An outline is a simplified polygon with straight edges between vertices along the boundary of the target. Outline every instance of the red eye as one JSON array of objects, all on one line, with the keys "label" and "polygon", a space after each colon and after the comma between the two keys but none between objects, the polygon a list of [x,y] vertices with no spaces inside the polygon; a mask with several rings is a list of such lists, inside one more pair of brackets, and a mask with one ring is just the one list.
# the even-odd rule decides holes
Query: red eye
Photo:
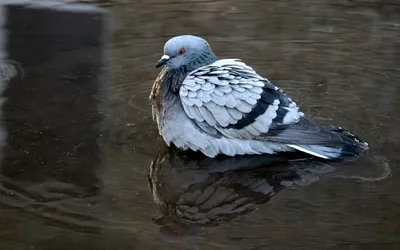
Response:
[{"label": "red eye", "polygon": [[178,52],[179,55],[181,55],[185,53],[185,51],[182,47]]}]

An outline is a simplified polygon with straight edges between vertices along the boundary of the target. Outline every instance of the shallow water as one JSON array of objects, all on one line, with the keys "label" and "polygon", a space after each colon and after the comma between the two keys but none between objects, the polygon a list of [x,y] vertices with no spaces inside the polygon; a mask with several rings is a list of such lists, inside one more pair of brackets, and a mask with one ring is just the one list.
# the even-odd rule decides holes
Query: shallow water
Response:
[{"label": "shallow water", "polygon": [[[0,81],[5,101],[1,108],[2,144],[0,155],[0,249],[258,249],[400,249],[400,177],[399,173],[400,77],[400,5],[395,1],[296,0],[278,1],[154,1],[99,1],[100,8],[53,2],[19,5],[2,4],[0,8]],[[288,93],[308,116],[318,123],[340,125],[359,135],[370,144],[370,150],[354,162],[334,164],[291,156],[237,157],[214,160],[180,153],[165,147],[152,120],[148,97],[151,86],[159,71],[153,67],[161,55],[164,42],[172,36],[187,33],[201,35],[207,39],[219,57],[241,58]]]}]

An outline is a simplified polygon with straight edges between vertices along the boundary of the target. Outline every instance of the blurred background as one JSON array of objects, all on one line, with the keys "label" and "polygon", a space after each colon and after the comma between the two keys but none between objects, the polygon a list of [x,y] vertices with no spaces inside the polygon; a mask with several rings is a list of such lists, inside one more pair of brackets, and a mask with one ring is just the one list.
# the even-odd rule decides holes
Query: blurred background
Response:
[{"label": "blurred background", "polygon": [[[2,0],[0,4],[0,146],[0,250],[44,249],[250,249],[400,249],[400,179],[399,166],[400,86],[400,3],[396,0],[245,0],[212,1],[208,0],[165,1],[161,0],[55,1],[29,0]],[[159,71],[153,67],[162,54],[163,45],[170,37],[190,33],[206,38],[219,58],[240,58],[291,96],[308,116],[317,123],[339,125],[357,134],[369,143],[371,149],[354,162],[332,164],[311,159],[281,156],[234,157],[219,159],[208,159],[196,154],[187,154],[165,147],[152,120],[148,98],[152,84]]]}]

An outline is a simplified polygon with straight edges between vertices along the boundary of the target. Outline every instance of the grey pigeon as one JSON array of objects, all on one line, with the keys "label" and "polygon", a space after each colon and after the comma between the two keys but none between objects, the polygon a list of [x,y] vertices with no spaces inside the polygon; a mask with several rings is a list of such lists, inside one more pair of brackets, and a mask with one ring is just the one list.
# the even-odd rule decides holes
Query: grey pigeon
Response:
[{"label": "grey pigeon", "polygon": [[153,118],[157,122],[159,133],[168,145],[173,144],[182,150],[200,151],[205,155],[212,158],[220,154],[231,156],[235,155],[258,154],[271,154],[298,150],[324,159],[341,160],[355,159],[359,154],[368,149],[368,144],[353,134],[339,127],[331,126],[318,126],[306,118],[294,101],[279,88],[275,86],[267,79],[259,75],[249,66],[239,59],[218,59],[211,48],[207,41],[199,37],[190,35],[176,36],[167,41],[164,47],[164,54],[157,63],[156,67],[164,66],[154,83],[151,91],[150,98],[152,104]]}]

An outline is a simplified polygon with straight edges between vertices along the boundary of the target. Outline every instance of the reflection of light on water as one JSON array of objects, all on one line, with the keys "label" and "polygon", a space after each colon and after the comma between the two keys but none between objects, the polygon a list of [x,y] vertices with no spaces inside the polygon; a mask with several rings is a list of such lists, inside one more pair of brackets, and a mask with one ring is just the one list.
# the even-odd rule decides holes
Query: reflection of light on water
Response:
[{"label": "reflection of light on water", "polygon": [[0,5],[23,5],[24,7],[35,8],[41,8],[39,9],[49,8],[56,11],[82,12],[101,12],[105,10],[99,8],[93,4],[89,4],[77,3],[79,1],[73,0],[2,0]]},{"label": "reflection of light on water", "polygon": [[[6,142],[6,129],[2,126],[3,116],[3,112],[2,108],[4,101],[5,103],[5,98],[3,97],[3,93],[6,87],[6,83],[10,78],[6,77],[9,76],[13,77],[16,74],[18,74],[18,70],[15,72],[12,67],[9,67],[2,63],[6,61],[7,54],[6,49],[6,35],[7,33],[5,29],[6,15],[5,10],[0,4],[0,147],[4,146]],[[3,155],[0,150],[0,168],[2,161]],[[5,67],[3,71],[3,66]]]},{"label": "reflection of light on water", "polygon": [[[30,148],[22,138],[20,143],[11,137],[5,162],[1,162],[2,154],[0,150],[0,206],[10,208],[42,218],[59,224],[66,228],[98,233],[104,223],[100,218],[105,209],[100,204],[98,181],[92,172],[84,171],[77,173],[77,181],[68,175],[73,171],[66,170],[68,163],[73,166],[78,166],[73,156],[65,157],[56,146],[52,156],[48,157],[44,152],[51,148],[46,138],[35,141],[37,137],[35,137]],[[28,72],[33,72],[32,68],[26,69],[28,78],[23,81],[15,81],[25,76],[21,65],[30,65],[28,61],[32,58],[36,59],[40,53],[23,53],[32,49],[47,42],[46,38],[33,41],[21,41],[21,45],[17,48],[19,53],[13,53],[13,49],[8,46],[17,40],[13,33],[37,36],[45,28],[48,36],[53,37],[53,30],[64,28],[70,24],[63,21],[76,16],[84,21],[82,26],[87,27],[80,30],[68,29],[64,32],[70,32],[61,43],[75,48],[76,44],[86,48],[86,44],[81,45],[81,40],[73,38],[83,36],[87,33],[93,34],[98,31],[97,25],[103,25],[103,22],[89,22],[95,17],[102,17],[104,11],[94,6],[86,5],[78,5],[70,6],[62,1],[0,1],[0,146],[5,139],[1,124],[3,113],[1,106],[4,102],[3,91],[8,89],[17,94],[17,98],[10,93],[7,97],[11,107],[16,103],[26,104],[37,100],[42,97],[34,95],[18,100],[18,93],[27,86],[39,84],[37,89],[43,87],[44,93],[53,87],[37,81],[47,82],[49,77],[45,75],[38,81]],[[20,27],[24,20],[20,21],[19,17],[25,13],[34,17],[40,15],[38,9],[42,13],[56,13],[53,23],[48,26],[46,17],[36,23],[30,31]],[[22,118],[16,118],[28,123],[31,128],[51,127],[44,123],[37,124],[35,119],[47,118],[46,114],[47,108],[42,113],[38,114],[34,105]],[[52,65],[56,68],[71,64],[75,65],[81,59],[72,53],[69,57],[63,57],[63,54],[56,51],[57,58]],[[22,173],[25,168],[23,162],[30,162],[26,164],[38,169],[33,173],[10,175],[9,171],[14,171],[14,167]],[[32,156],[18,155],[19,145],[24,149],[45,148],[31,151],[40,153]],[[93,60],[84,61],[90,69],[97,67]],[[97,48],[88,47],[88,51],[97,56]],[[31,131],[19,134],[17,129],[16,136],[29,135],[36,133]],[[88,181],[82,183],[79,178],[86,173]],[[76,149],[70,142],[73,138],[67,140],[66,147]],[[53,172],[48,171],[48,166],[54,162],[54,168]],[[88,98],[83,100],[94,106],[93,102]],[[7,118],[14,123],[15,115]],[[40,61],[34,69],[43,67]],[[57,21],[66,26],[56,27]],[[80,118],[82,114],[88,115],[83,111],[75,117]],[[54,127],[63,126],[54,121]],[[87,40],[99,38],[89,36]],[[93,179],[93,185],[86,184]],[[24,54],[23,60],[18,54]],[[96,157],[88,153],[91,159]],[[55,104],[62,106],[62,101]],[[92,137],[88,136],[86,139],[90,141]],[[13,125],[7,128],[12,131]],[[13,151],[16,144],[18,150]],[[64,159],[69,162],[64,165]],[[96,40],[96,44],[103,42]],[[89,27],[95,27],[92,31]],[[53,145],[58,146],[56,141]],[[18,128],[19,124],[13,126]],[[77,16],[73,12],[78,12]],[[26,138],[28,143],[30,138]],[[80,146],[84,143],[75,145]],[[61,136],[65,135],[60,132]]]},{"label": "reflection of light on water", "polygon": [[24,72],[21,66],[18,62],[10,60],[1,60],[0,63],[0,81],[7,81],[17,76],[20,78],[23,78],[24,74]]},{"label": "reflection of light on water", "polygon": [[374,177],[366,177],[354,175],[337,175],[331,176],[334,178],[347,179],[351,180],[355,180],[363,182],[374,182],[381,181],[386,179],[391,175],[391,171],[389,163],[385,156],[374,156],[374,159],[377,164],[377,165],[382,166],[383,170],[382,174],[380,176]]}]

